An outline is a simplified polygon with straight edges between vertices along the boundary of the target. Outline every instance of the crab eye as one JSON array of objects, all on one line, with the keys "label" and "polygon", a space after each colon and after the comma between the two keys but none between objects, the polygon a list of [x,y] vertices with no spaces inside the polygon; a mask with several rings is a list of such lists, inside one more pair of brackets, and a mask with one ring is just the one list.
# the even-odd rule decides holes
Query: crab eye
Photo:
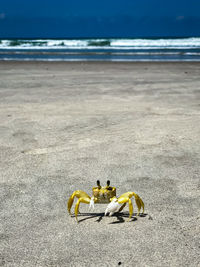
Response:
[{"label": "crab eye", "polygon": [[107,180],[107,186],[110,186],[110,180]]},{"label": "crab eye", "polygon": [[100,182],[101,181],[97,180],[97,186],[100,186]]}]

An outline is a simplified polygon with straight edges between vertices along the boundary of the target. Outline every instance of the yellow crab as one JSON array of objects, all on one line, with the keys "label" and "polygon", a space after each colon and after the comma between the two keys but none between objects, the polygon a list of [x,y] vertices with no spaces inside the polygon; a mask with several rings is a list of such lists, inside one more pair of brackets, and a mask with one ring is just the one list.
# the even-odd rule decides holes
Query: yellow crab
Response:
[{"label": "yellow crab", "polygon": [[107,184],[107,186],[103,187],[101,187],[100,182],[98,179],[97,183],[97,187],[93,187],[92,192],[93,190],[93,194],[91,198],[86,192],[79,190],[74,191],[72,195],[70,197],[68,201],[68,211],[71,216],[71,208],[73,204],[74,198],[76,197],[78,198],[77,202],[75,206],[75,216],[78,223],[78,218],[77,218],[79,211],[79,206],[81,202],[83,203],[90,204],[89,208],[94,208],[94,203],[104,204],[105,203],[109,203],[106,209],[105,214],[105,215],[109,214],[109,216],[113,216],[111,215],[116,212],[120,212],[126,205],[126,203],[129,203],[129,220],[132,216],[133,212],[133,207],[131,199],[134,196],[136,204],[138,208],[138,216],[142,207],[144,214],[144,204],[142,200],[136,193],[132,192],[127,192],[123,194],[118,198],[116,196],[116,188],[110,186],[110,182],[108,179]]}]

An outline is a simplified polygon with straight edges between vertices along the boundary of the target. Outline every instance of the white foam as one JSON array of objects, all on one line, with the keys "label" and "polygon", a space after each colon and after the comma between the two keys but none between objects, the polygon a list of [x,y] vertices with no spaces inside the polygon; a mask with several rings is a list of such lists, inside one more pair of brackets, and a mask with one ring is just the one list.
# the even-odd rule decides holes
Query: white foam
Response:
[{"label": "white foam", "polygon": [[0,44],[0,49],[61,49],[65,48],[70,49],[103,49],[152,49],[183,49],[200,48],[200,38],[186,38],[180,39],[175,39],[101,39],[67,40],[54,40],[50,39],[24,40],[15,41],[9,40],[2,40]]},{"label": "white foam", "polygon": [[186,38],[182,39],[131,39],[113,40],[111,44],[111,46],[120,47],[134,47],[155,48],[180,48],[182,47],[187,48],[196,47],[200,47],[200,38]]}]

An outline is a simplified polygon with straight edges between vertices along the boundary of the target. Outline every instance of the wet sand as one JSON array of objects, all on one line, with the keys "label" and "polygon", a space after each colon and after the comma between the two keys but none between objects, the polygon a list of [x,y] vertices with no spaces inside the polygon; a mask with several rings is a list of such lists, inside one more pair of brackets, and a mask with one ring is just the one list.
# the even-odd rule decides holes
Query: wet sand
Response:
[{"label": "wet sand", "polygon": [[[200,262],[200,179],[200,63],[82,63],[0,62],[0,245],[0,266],[163,266],[198,266]],[[117,187],[117,196],[130,190],[138,193],[145,203],[145,215],[137,217],[134,213],[132,221],[128,222],[128,206],[122,213],[109,217],[102,216],[107,205],[95,205],[95,212],[88,212],[88,205],[81,204],[78,224],[67,212],[66,201],[74,190],[80,189],[91,195],[91,190],[98,178],[103,186],[108,178],[112,185]],[[135,213],[136,206],[133,200]]]}]

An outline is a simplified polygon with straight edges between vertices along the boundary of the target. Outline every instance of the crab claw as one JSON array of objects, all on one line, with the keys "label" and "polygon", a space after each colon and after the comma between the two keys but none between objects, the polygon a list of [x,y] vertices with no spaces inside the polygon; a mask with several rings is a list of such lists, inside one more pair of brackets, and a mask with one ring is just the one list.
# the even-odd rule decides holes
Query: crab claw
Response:
[{"label": "crab claw", "polygon": [[94,209],[94,197],[92,197],[90,201],[89,208],[89,210]]},{"label": "crab claw", "polygon": [[114,213],[118,211],[119,211],[119,210],[121,206],[118,202],[116,197],[114,197],[108,205],[105,211],[105,215],[107,215],[109,212],[109,216],[112,216],[113,214]]}]

